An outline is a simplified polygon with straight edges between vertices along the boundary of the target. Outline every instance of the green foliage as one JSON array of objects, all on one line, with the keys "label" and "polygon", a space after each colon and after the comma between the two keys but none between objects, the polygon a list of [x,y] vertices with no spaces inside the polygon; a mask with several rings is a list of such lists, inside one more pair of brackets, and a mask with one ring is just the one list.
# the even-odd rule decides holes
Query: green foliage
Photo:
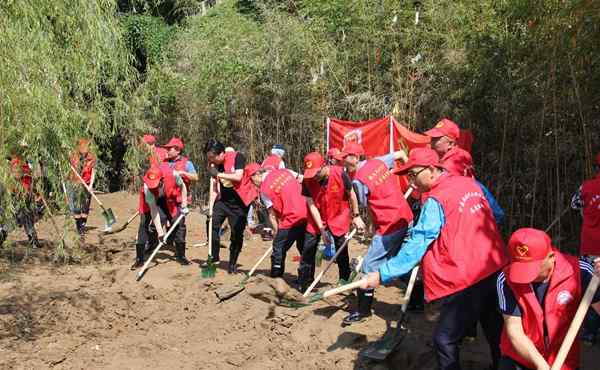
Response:
[{"label": "green foliage", "polygon": [[145,72],[147,64],[162,62],[165,58],[163,52],[165,46],[175,32],[174,26],[169,26],[159,18],[147,15],[129,15],[124,17],[123,21],[123,25],[125,29],[125,41],[128,48],[132,54],[136,56],[136,68],[141,72]]},{"label": "green foliage", "polygon": [[[43,1],[5,1],[0,4],[0,65],[0,90],[3,94],[0,110],[1,154],[3,159],[12,152],[17,152],[34,163],[44,163],[46,172],[42,175],[58,189],[58,185],[67,173],[68,163],[67,158],[79,137],[89,137],[93,143],[93,150],[103,158],[110,160],[110,148],[115,137],[124,135],[143,125],[138,116],[140,109],[145,103],[144,95],[138,95],[135,89],[137,74],[131,66],[131,58],[123,42],[120,24],[115,16],[116,9],[113,0],[47,0]],[[14,184],[7,165],[4,159],[0,164],[0,176],[3,184]],[[99,173],[99,187],[103,182],[103,174]],[[29,145],[25,148],[19,145],[24,142]]]}]

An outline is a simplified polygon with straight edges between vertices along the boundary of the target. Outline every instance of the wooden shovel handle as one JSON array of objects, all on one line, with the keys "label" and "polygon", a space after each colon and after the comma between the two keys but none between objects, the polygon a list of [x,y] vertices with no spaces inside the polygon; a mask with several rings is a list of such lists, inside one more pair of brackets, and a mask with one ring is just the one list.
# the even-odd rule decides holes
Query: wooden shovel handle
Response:
[{"label": "wooden shovel handle", "polygon": [[104,208],[104,207],[102,203],[97,197],[87,184],[85,182],[78,172],[76,170],[71,164],[70,167],[72,171],[85,188],[100,206],[103,210]]},{"label": "wooden shovel handle", "polygon": [[248,274],[248,277],[251,277],[255,271],[263,261],[272,251],[273,247],[272,246],[265,251],[265,252],[252,268]]},{"label": "wooden shovel handle", "polygon": [[342,245],[336,252],[334,256],[320,272],[311,284],[304,293],[302,296],[307,297],[328,270],[335,262],[340,253],[345,249],[356,232],[356,228],[354,228],[346,237]]},{"label": "wooden shovel handle", "polygon": [[323,298],[325,298],[345,292],[349,290],[352,290],[358,288],[364,283],[366,282],[366,279],[362,279],[355,282],[338,287],[333,289],[327,290],[327,291],[323,293]]},{"label": "wooden shovel handle", "polygon": [[589,284],[581,301],[567,333],[560,348],[556,358],[550,370],[560,370],[566,358],[577,335],[594,296],[598,288],[600,281],[600,277],[594,274]]}]

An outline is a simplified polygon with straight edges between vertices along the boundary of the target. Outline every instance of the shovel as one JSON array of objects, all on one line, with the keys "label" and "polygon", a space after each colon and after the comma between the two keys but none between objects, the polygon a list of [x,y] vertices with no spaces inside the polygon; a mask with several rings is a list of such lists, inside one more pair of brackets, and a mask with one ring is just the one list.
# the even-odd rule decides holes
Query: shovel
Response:
[{"label": "shovel", "polygon": [[418,265],[413,268],[407,288],[404,297],[404,301],[401,308],[401,313],[395,329],[390,326],[382,338],[374,342],[359,352],[359,356],[377,361],[383,361],[397,348],[404,339],[408,331],[403,326],[406,319],[406,312],[417,276],[419,268]]},{"label": "shovel", "polygon": [[[213,261],[212,254],[212,235],[213,217],[212,219],[213,212],[213,208],[215,199],[212,197],[214,185],[214,181],[213,177],[210,177],[210,181],[209,190],[210,194],[209,205],[209,211],[208,218],[209,216],[208,239],[208,255],[206,263],[201,269],[201,278],[213,278],[216,273],[216,266]],[[217,192],[218,190],[218,182],[217,184]]]},{"label": "shovel", "polygon": [[560,370],[566,358],[577,335],[594,296],[598,288],[600,281],[600,277],[594,274],[586,290],[564,339],[554,362],[552,365],[551,370]]},{"label": "shovel", "polygon": [[114,230],[108,229],[110,230],[104,230],[103,233],[105,235],[111,234],[115,234],[120,232],[126,229],[131,222],[139,215],[139,211],[136,211],[135,214],[130,217],[125,224],[118,228]]},{"label": "shovel", "polygon": [[181,214],[175,221],[171,226],[161,242],[160,242],[144,265],[138,272],[136,277],[136,281],[140,281],[152,260],[168,239],[170,235],[175,229],[180,222],[185,216],[184,214]]},{"label": "shovel", "polygon": [[233,297],[238,294],[245,289],[245,285],[249,279],[264,260],[272,251],[273,247],[271,246],[259,259],[242,281],[232,287],[228,286],[218,289],[215,293],[219,299],[219,302],[222,302]]},{"label": "shovel", "polygon": [[284,306],[295,308],[306,307],[332,296],[351,290],[361,287],[367,280],[364,278],[360,280],[328,290],[324,292],[314,293],[309,297],[305,297],[301,300],[295,300],[283,299],[279,302]]},{"label": "shovel", "polygon": [[352,238],[356,232],[356,229],[353,229],[346,237],[341,247],[337,251],[333,258],[331,259],[325,267],[318,275],[304,293],[302,296],[307,297],[319,282],[328,270],[333,264],[336,260],[339,255],[344,249]]},{"label": "shovel", "polygon": [[106,209],[102,203],[88,186],[83,179],[72,165],[70,165],[72,171],[76,176],[81,183],[90,194],[95,200],[98,204],[102,210],[102,215],[105,221],[105,227],[104,232],[108,232],[112,230],[112,225],[116,224],[116,218],[111,208]]}]

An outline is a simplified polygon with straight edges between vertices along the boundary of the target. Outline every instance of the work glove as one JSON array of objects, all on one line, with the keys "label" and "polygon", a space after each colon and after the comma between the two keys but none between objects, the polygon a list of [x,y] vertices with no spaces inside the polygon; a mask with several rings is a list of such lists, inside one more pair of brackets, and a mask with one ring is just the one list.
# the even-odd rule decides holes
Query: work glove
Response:
[{"label": "work glove", "polygon": [[187,207],[182,207],[181,209],[181,213],[185,216],[189,214],[190,212],[189,208],[186,206]]},{"label": "work glove", "polygon": [[219,172],[218,171],[215,167],[212,166],[208,168],[208,173],[211,177],[216,178],[217,178]]}]

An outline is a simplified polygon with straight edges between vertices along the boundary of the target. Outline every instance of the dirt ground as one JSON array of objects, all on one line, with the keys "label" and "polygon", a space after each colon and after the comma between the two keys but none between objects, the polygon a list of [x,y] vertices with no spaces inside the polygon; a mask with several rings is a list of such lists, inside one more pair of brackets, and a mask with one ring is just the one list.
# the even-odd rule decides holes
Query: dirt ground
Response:
[{"label": "dirt ground", "polygon": [[[103,224],[96,206],[88,223],[91,229],[86,240],[88,257],[78,264],[54,264],[48,258],[50,245],[39,251],[27,250],[21,243],[4,252],[0,264],[0,369],[37,369],[44,368],[67,369],[111,368],[128,369],[234,369],[435,369],[435,362],[430,346],[433,323],[427,321],[425,314],[411,314],[408,325],[411,331],[400,351],[385,363],[366,362],[358,358],[358,350],[385,333],[386,321],[397,318],[401,287],[388,287],[377,290],[374,317],[363,323],[344,328],[340,324],[354,300],[352,296],[341,296],[300,309],[280,307],[252,298],[246,291],[220,304],[214,292],[217,288],[240,281],[244,275],[230,276],[226,274],[226,262],[222,263],[214,279],[200,278],[199,264],[206,259],[207,246],[191,246],[206,241],[204,220],[196,209],[188,218],[188,256],[194,263],[184,268],[173,260],[173,250],[163,250],[140,283],[135,281],[135,272],[128,270],[134,258],[134,244],[138,225],[137,220],[120,234],[99,237]],[[486,368],[489,355],[481,333],[478,341],[462,346],[462,361],[465,370],[481,370]],[[137,198],[124,192],[100,196],[105,205],[113,209],[121,225],[135,211]],[[241,270],[246,272],[270,245],[258,237],[247,234],[244,249],[240,258]],[[597,369],[600,347],[585,348],[583,370]],[[293,247],[288,255],[286,280],[291,283],[296,275],[297,262],[292,259],[299,254]],[[38,224],[40,238],[50,242],[57,234],[47,220]],[[318,288],[323,291],[337,280],[337,268],[333,267]],[[363,254],[367,247],[352,241],[350,248],[351,257]],[[11,233],[11,241],[21,241],[27,238],[19,231]],[[268,275],[269,259],[258,270],[258,274]],[[228,250],[222,248],[222,260],[227,260]],[[61,227],[63,217],[56,217]]]}]

